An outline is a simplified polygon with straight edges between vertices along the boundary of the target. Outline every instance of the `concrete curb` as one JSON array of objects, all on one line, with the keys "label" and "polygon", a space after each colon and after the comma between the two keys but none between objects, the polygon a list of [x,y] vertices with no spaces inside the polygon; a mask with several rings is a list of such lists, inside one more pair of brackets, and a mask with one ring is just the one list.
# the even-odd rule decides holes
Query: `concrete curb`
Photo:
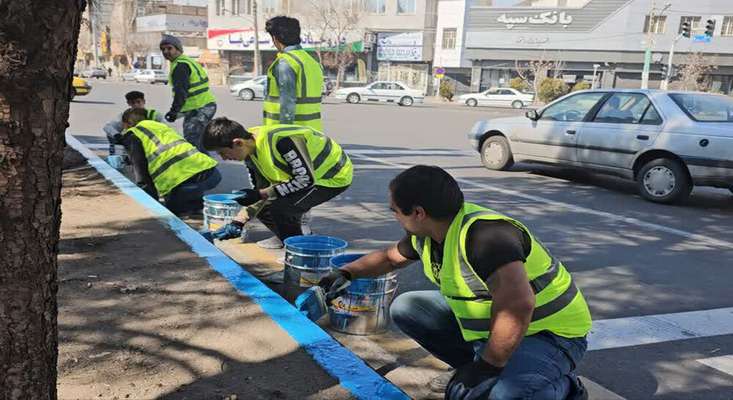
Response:
[{"label": "concrete curb", "polygon": [[362,360],[335,340],[318,326],[309,320],[281,297],[240,266],[155,200],[149,196],[90,150],[72,135],[67,132],[66,143],[81,153],[96,170],[124,193],[149,211],[166,225],[201,258],[205,259],[212,269],[224,277],[240,293],[250,298],[261,307],[266,314],[291,336],[327,373],[333,377],[356,398],[365,400],[372,399],[401,400],[410,398],[405,393],[377,373]]}]

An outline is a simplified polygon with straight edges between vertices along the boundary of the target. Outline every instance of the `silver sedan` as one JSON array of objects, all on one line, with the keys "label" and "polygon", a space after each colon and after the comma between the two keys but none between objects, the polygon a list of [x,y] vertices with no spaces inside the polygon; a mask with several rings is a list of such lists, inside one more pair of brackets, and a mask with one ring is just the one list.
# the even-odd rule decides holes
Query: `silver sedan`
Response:
[{"label": "silver sedan", "polygon": [[669,203],[680,201],[689,196],[693,186],[713,186],[733,190],[733,99],[727,96],[693,92],[670,92],[655,90],[621,90],[613,89],[574,92],[551,103],[539,110],[529,110],[524,117],[499,118],[478,121],[468,135],[471,145],[480,153],[483,164],[489,169],[502,170],[510,168],[514,162],[535,162],[577,167],[619,176],[636,181],[641,195],[654,202]]}]

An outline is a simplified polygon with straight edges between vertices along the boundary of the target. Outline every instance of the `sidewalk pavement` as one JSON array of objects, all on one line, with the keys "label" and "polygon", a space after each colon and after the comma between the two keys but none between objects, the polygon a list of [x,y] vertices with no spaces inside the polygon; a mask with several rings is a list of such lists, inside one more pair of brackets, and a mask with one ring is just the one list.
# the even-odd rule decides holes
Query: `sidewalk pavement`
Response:
[{"label": "sidewalk pavement", "polygon": [[[63,174],[61,237],[59,247],[59,370],[58,391],[60,399],[97,398],[124,399],[160,398],[181,399],[334,399],[367,398],[354,384],[358,379],[345,378],[333,372],[333,365],[343,361],[344,371],[357,376],[366,369],[373,374],[361,380],[368,386],[377,382],[385,393],[399,394],[388,398],[407,398],[330,338],[316,337],[306,344],[302,334],[317,328],[291,309],[280,308],[280,313],[272,313],[278,308],[266,302],[278,297],[241,270],[224,274],[210,265],[219,257],[215,248],[201,257],[202,245],[191,247],[179,238],[180,233],[161,222],[161,217],[119,190],[76,154]],[[336,360],[323,360],[319,347],[331,353]],[[252,290],[254,297],[243,295],[243,290]]]}]

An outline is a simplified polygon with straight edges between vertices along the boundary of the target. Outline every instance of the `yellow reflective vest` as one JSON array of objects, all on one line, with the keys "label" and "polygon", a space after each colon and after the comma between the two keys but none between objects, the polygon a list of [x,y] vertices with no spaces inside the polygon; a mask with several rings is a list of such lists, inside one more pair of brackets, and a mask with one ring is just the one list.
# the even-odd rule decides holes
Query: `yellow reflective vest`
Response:
[{"label": "yellow reflective vest", "polygon": [[[531,286],[535,294],[536,305],[526,335],[532,335],[544,330],[550,331],[557,335],[570,338],[586,336],[591,327],[591,316],[584,298],[574,282],[570,274],[560,262],[554,258],[523,224],[513,219],[486,208],[466,202],[450,225],[444,244],[443,260],[431,260],[431,238],[412,237],[412,245],[420,255],[424,268],[425,275],[434,283],[438,285],[458,322],[464,339],[470,341],[488,338],[492,303],[491,294],[486,283],[478,277],[466,256],[466,235],[471,224],[478,220],[503,220],[511,223],[529,235],[531,239],[531,250],[524,265]],[[442,265],[439,269],[432,266],[434,261]]]},{"label": "yellow reflective vest", "polygon": [[271,125],[280,124],[280,95],[274,70],[281,59],[287,62],[296,74],[296,103],[293,124],[310,127],[318,131],[322,131],[321,109],[323,78],[323,72],[320,63],[304,50],[298,49],[278,53],[276,58],[270,66],[267,73],[268,79],[266,96],[263,108],[263,125]]},{"label": "yellow reflective vest", "polygon": [[144,120],[128,130],[134,134],[141,142],[148,165],[148,170],[156,189],[161,196],[165,196],[178,185],[201,172],[217,166],[217,162],[212,158],[200,152],[174,130],[165,124],[150,120]]},{"label": "yellow reflective vest", "polygon": [[292,177],[288,172],[288,165],[276,148],[278,141],[286,137],[299,137],[305,140],[308,154],[302,155],[310,159],[315,180],[315,185],[336,188],[348,186],[352,183],[353,166],[351,161],[338,143],[319,132],[311,128],[295,125],[268,125],[248,129],[255,135],[255,151],[250,158],[260,173],[273,185],[290,181]]},{"label": "yellow reflective vest", "polygon": [[210,89],[208,76],[204,68],[197,62],[186,55],[181,55],[171,62],[169,77],[169,82],[173,90],[173,73],[177,65],[181,63],[187,64],[190,70],[188,91],[186,99],[180,111],[185,112],[200,108],[216,101],[214,96]]}]

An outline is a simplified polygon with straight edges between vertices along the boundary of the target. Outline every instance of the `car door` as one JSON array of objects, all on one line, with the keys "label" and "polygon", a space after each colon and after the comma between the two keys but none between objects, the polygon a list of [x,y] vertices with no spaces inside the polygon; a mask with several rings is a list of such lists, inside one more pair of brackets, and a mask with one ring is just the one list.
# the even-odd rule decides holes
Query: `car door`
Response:
[{"label": "car door", "polygon": [[264,98],[266,79],[268,78],[264,77],[259,77],[254,79],[254,82],[252,86],[251,84],[251,89],[252,89],[256,97],[260,98]]},{"label": "car door", "polygon": [[514,130],[510,136],[512,142],[512,151],[519,155],[523,155],[530,159],[541,161],[565,163],[577,163],[576,149],[577,139],[576,133],[583,120],[604,96],[607,92],[587,92],[572,95],[550,105],[542,110],[538,120],[534,121],[529,119],[527,124]]},{"label": "car door", "polygon": [[404,87],[400,84],[396,83],[392,83],[390,92],[391,100],[396,103],[400,101],[404,96],[408,96],[409,94],[406,89],[405,87]]},{"label": "car door", "polygon": [[386,90],[386,84],[383,82],[375,82],[366,88],[365,94],[364,98],[368,101],[379,101],[383,100],[384,93]]},{"label": "car door", "polygon": [[511,104],[515,98],[515,93],[510,90],[506,89],[500,89],[496,95],[497,101],[497,105],[504,107],[511,106]]},{"label": "car door", "polygon": [[498,99],[499,89],[488,89],[478,97],[478,105],[485,106],[493,106],[497,105]]},{"label": "car door", "polygon": [[644,93],[617,92],[606,99],[593,118],[578,129],[578,160],[582,163],[594,166],[630,169],[633,163],[634,155],[652,144],[660,132],[662,127],[663,121],[650,99]]}]

